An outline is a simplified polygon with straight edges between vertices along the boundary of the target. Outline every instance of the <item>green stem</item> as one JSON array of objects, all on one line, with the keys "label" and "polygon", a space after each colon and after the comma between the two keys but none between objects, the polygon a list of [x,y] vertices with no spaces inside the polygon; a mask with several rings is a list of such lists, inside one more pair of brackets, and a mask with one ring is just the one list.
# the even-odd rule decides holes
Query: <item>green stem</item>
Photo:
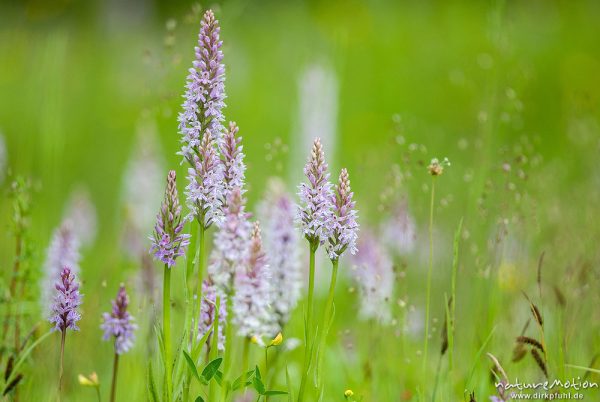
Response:
[{"label": "green stem", "polygon": [[118,368],[119,358],[119,354],[115,352],[114,357],[113,367],[112,382],[111,387],[110,402],[114,402],[115,401],[116,391],[117,378]]},{"label": "green stem", "polygon": [[423,362],[423,378],[425,381],[427,374],[428,344],[429,332],[430,306],[431,286],[431,281],[433,261],[433,224],[434,210],[435,188],[435,177],[432,177],[429,224],[429,262],[427,278],[426,308],[425,332]]},{"label": "green stem", "polygon": [[[268,382],[268,351],[269,347],[265,347],[265,370],[264,374],[265,380],[265,386],[268,390],[269,389]],[[268,397],[269,396],[265,395],[265,402],[268,402]]]},{"label": "green stem", "polygon": [[199,263],[198,272],[198,281],[197,286],[198,306],[200,302],[200,296],[202,292],[202,285],[204,273],[206,266],[207,257],[206,254],[206,228],[200,224],[198,234],[198,244],[199,242],[198,253],[196,254],[195,261]]},{"label": "green stem", "polygon": [[[245,385],[247,380],[247,376],[246,375],[248,371],[249,354],[251,338],[247,337],[244,338],[243,346],[242,365],[243,375],[242,388],[245,390]],[[244,392],[245,395],[245,391]]]},{"label": "green stem", "polygon": [[199,240],[201,227],[197,220],[193,220],[190,224],[190,232],[192,235],[186,257],[186,281],[188,292],[188,296],[191,300],[192,296],[192,290],[191,281],[194,271],[196,259],[197,254],[200,241]]},{"label": "green stem", "polygon": [[63,329],[61,333],[60,359],[59,373],[58,394],[58,398],[59,402],[61,401],[62,382],[64,371],[64,351],[66,336],[66,329]]},{"label": "green stem", "polygon": [[[216,357],[218,353],[219,333],[219,317],[221,301],[221,298],[218,292],[217,293],[216,302],[212,333],[212,344],[210,348],[209,357],[208,361],[212,361]],[[211,381],[209,384],[209,401],[216,401],[216,395],[215,397],[216,390],[215,381]]]},{"label": "green stem", "polygon": [[298,397],[298,402],[302,402],[304,398],[305,389],[312,356],[312,344],[311,340],[312,330],[312,320],[313,308],[314,286],[315,264],[315,254],[318,247],[318,242],[310,242],[309,277],[309,283],[307,305],[307,309],[305,325],[305,349],[303,370],[301,380]]},{"label": "green stem", "polygon": [[[200,224],[198,220],[193,220],[191,229],[193,237],[189,245],[194,245],[188,249],[187,259],[186,274],[187,297],[186,312],[186,319],[189,324],[188,333],[190,337],[189,342],[189,348],[192,352],[195,348],[198,337],[198,327],[197,322],[199,316],[202,297],[201,296],[202,285],[201,276],[199,278],[198,290],[196,299],[194,299],[192,280],[194,272],[199,265],[200,256],[204,256],[205,244],[205,230],[204,226]],[[192,380],[191,375],[191,371],[188,366],[185,372],[184,388],[183,392],[184,401],[188,400]],[[200,272],[203,267],[198,267]],[[187,317],[189,313],[192,317]],[[194,231],[194,225],[196,230]]]},{"label": "green stem", "polygon": [[333,306],[335,289],[337,278],[339,260],[337,259],[332,260],[332,270],[329,290],[326,302],[322,324],[318,337],[318,345],[317,378],[317,383],[319,387],[319,395],[323,387],[322,367],[325,351],[327,335],[329,327]]},{"label": "green stem", "polygon": [[165,358],[164,362],[165,366],[165,389],[168,400],[170,400],[172,387],[171,385],[172,379],[171,331],[170,310],[170,295],[171,269],[165,264],[164,270],[163,293],[163,339],[165,351]]},{"label": "green stem", "polygon": [[[232,328],[233,308],[233,291],[227,296],[226,307],[227,315],[226,319],[225,336],[224,364],[223,368],[224,374],[223,374],[225,387],[223,387],[222,398],[223,402],[227,400],[229,392],[228,386],[231,369],[231,360],[233,344],[233,332]],[[233,288],[232,286],[229,288]]]}]

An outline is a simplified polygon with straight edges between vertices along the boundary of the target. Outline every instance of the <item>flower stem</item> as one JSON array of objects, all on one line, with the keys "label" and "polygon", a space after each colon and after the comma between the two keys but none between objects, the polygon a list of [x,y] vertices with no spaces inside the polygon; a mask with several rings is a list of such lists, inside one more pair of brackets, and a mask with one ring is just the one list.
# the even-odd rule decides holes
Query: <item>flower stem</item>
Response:
[{"label": "flower stem", "polygon": [[206,228],[200,223],[198,234],[198,251],[195,257],[195,265],[198,265],[198,273],[197,292],[198,298],[197,302],[199,307],[201,298],[203,277],[206,266],[207,257],[206,254]]},{"label": "flower stem", "polygon": [[61,330],[61,337],[60,358],[59,374],[58,393],[58,399],[60,402],[61,398],[62,386],[62,382],[64,370],[64,352],[66,337],[66,329]]},{"label": "flower stem", "polygon": [[[269,387],[268,386],[268,352],[269,347],[265,347],[265,370],[264,374],[265,380],[265,386],[268,390]],[[268,395],[265,395],[265,402],[268,402]]]},{"label": "flower stem", "polygon": [[[233,296],[232,292],[227,296],[226,307],[227,315],[226,320],[225,335],[224,366],[223,365],[225,384],[228,384],[230,374],[231,370],[231,360],[233,344],[232,318],[233,314]],[[223,386],[222,400],[225,402],[227,399],[229,392],[229,390],[226,385],[224,388]]]},{"label": "flower stem", "polygon": [[116,392],[117,376],[118,370],[119,354],[115,352],[114,356],[113,369],[112,381],[111,388],[110,402],[114,402],[115,400]]},{"label": "flower stem", "polygon": [[315,254],[318,247],[318,242],[310,242],[309,277],[309,283],[307,305],[307,309],[305,325],[305,348],[304,363],[300,387],[298,397],[298,402],[302,402],[304,398],[304,394],[312,355],[312,344],[311,340],[312,330],[312,320],[313,308],[314,286],[315,264]]},{"label": "flower stem", "polygon": [[[221,299],[220,295],[217,292],[215,310],[212,333],[211,335],[212,339],[212,344],[210,348],[209,357],[208,361],[212,361],[218,355],[219,331],[219,315],[220,311]],[[209,384],[209,401],[216,401],[216,395],[215,397],[216,390],[215,381],[211,381]]]},{"label": "flower stem", "polygon": [[330,317],[332,313],[337,276],[339,260],[337,259],[332,260],[332,270],[329,290],[324,312],[322,324],[319,334],[317,372],[317,383],[319,387],[319,394],[323,386],[323,380],[321,376],[322,372],[322,367],[325,351],[327,335],[328,329],[329,329],[328,324],[330,324]]},{"label": "flower stem", "polygon": [[433,259],[433,224],[434,210],[435,188],[435,177],[432,177],[431,191],[429,225],[429,261],[427,279],[426,304],[425,334],[423,360],[423,379],[427,378],[426,374],[428,354],[429,323],[430,315],[431,282]]},{"label": "flower stem", "polygon": [[243,371],[242,374],[242,396],[245,396],[247,394],[246,387],[248,367],[251,337],[244,337],[243,345],[242,360],[242,365],[241,367]]},{"label": "flower stem", "polygon": [[170,302],[170,293],[171,271],[169,267],[165,264],[164,270],[163,293],[163,339],[165,351],[165,357],[164,361],[165,367],[165,389],[167,396],[167,400],[170,400],[171,396],[172,369],[171,342]]}]

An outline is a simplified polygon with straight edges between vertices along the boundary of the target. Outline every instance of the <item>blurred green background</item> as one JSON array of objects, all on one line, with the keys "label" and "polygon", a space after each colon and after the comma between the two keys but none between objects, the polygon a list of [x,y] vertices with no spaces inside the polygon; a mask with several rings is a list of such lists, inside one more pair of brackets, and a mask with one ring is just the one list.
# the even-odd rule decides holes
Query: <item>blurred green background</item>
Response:
[{"label": "blurred green background", "polygon": [[[452,234],[462,217],[465,221],[459,277],[457,352],[461,360],[453,389],[460,398],[471,365],[478,364],[471,388],[490,393],[488,360],[472,361],[477,350],[494,325],[498,327],[490,349],[509,360],[512,338],[525,321],[513,319],[517,309],[525,317],[528,308],[518,290],[534,288],[536,258],[545,249],[547,281],[561,286],[570,303],[569,361],[585,365],[600,350],[598,298],[600,151],[600,1],[285,1],[238,1],[189,3],[182,1],[46,1],[0,2],[0,132],[4,135],[11,174],[30,176],[35,185],[31,238],[37,249],[33,265],[39,270],[53,228],[60,224],[66,200],[75,187],[86,186],[97,209],[99,235],[93,248],[84,252],[81,265],[86,297],[81,333],[69,337],[71,351],[77,351],[68,368],[70,400],[92,400],[92,391],[77,387],[74,375],[97,370],[106,386],[110,371],[110,345],[100,344],[99,315],[108,305],[120,281],[128,281],[135,267],[123,262],[118,238],[122,226],[121,181],[141,120],[155,122],[166,167],[178,170],[182,189],[186,166],[180,165],[177,115],[203,9],[212,7],[221,23],[227,78],[226,118],[238,122],[246,151],[251,209],[263,194],[265,182],[274,174],[286,178],[293,192],[308,151],[304,104],[318,103],[321,95],[331,100],[326,150],[334,178],[342,165],[349,168],[363,227],[379,225],[394,200],[405,197],[418,226],[417,251],[396,261],[405,276],[398,284],[397,297],[410,305],[423,306],[430,180],[426,167],[432,157],[448,157],[452,164],[436,184],[436,272],[434,276],[434,317],[443,317],[443,303],[450,272]],[[357,322],[352,308],[338,310],[332,349],[344,357],[345,370],[333,371],[328,382],[332,394],[341,396],[345,387],[356,387],[368,401],[389,401],[408,396],[417,379],[420,339],[401,343],[397,328],[386,328],[372,357],[376,374],[368,378],[366,358],[371,325]],[[52,385],[56,359],[48,342],[31,378],[23,387],[24,400],[42,400]],[[123,362],[128,379],[121,382],[121,395],[144,400],[144,349],[140,344]],[[6,272],[13,257],[8,198],[0,200],[0,267]],[[323,95],[319,83],[302,99],[304,76],[312,68],[325,73],[333,90]],[[549,343],[559,350],[562,312],[550,308]],[[338,287],[338,298],[357,303],[348,278]],[[514,266],[515,285],[503,286],[502,264]],[[343,348],[347,337],[355,339],[359,357]],[[301,314],[295,316],[293,337],[301,337]],[[394,300],[398,319],[404,316]]]}]

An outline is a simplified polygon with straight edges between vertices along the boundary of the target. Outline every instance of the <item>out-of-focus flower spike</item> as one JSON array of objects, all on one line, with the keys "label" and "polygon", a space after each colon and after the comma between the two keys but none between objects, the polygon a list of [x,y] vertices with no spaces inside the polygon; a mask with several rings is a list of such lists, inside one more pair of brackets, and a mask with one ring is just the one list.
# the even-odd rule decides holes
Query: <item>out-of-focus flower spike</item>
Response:
[{"label": "out-of-focus flower spike", "polygon": [[54,284],[64,267],[67,266],[73,274],[79,274],[79,263],[80,259],[79,246],[79,240],[75,235],[71,223],[65,222],[55,230],[52,236],[51,242],[47,250],[46,257],[43,267],[43,278],[40,285],[41,295],[40,301],[43,313],[48,315],[53,296]]},{"label": "out-of-focus flower spike", "polygon": [[97,232],[97,224],[96,209],[87,190],[83,188],[77,188],[71,195],[66,207],[63,221],[69,223],[73,230],[74,234],[79,240],[82,247],[90,246],[95,240]]},{"label": "out-of-focus flower spike", "polygon": [[367,319],[373,318],[385,323],[389,322],[391,315],[390,311],[394,288],[394,276],[392,260],[379,240],[375,237],[371,231],[367,230],[363,232],[358,240],[358,250],[357,254],[353,256],[352,261],[354,266],[352,270],[353,275],[359,287],[361,300],[360,314],[362,318]]},{"label": "out-of-focus flower spike", "polygon": [[233,320],[238,330],[239,335],[245,337],[251,337],[255,336],[259,339],[265,336],[272,339],[278,331],[277,317],[273,312],[270,303],[272,294],[269,268],[266,257],[263,251],[259,225],[257,221],[254,225],[250,241],[250,247],[246,268],[237,271],[235,278],[235,292],[233,302],[234,315]]},{"label": "out-of-focus flower spike", "polygon": [[291,197],[285,190],[285,184],[279,179],[271,179],[268,184],[266,193],[258,208],[258,214],[263,226],[263,246],[269,263],[273,295],[272,300],[272,307],[278,318],[279,327],[283,327],[288,320],[300,297],[303,284],[303,276],[300,264],[300,250],[299,246],[300,237],[294,226],[295,207]]},{"label": "out-of-focus flower spike", "polygon": [[251,226],[248,220],[248,214],[245,210],[245,200],[239,188],[234,188],[228,198],[227,205],[223,222],[220,226],[214,238],[214,245],[208,269],[210,276],[214,283],[223,293],[228,294],[232,292],[233,280],[236,272],[244,268],[248,258],[248,242],[250,238],[251,230]]}]

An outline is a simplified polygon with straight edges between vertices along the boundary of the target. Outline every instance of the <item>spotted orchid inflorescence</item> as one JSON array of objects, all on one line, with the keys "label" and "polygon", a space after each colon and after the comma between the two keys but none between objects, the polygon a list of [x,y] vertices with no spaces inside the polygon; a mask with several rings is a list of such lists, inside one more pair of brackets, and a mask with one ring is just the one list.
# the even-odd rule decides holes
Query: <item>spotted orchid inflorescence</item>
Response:
[{"label": "spotted orchid inflorescence", "polygon": [[[226,306],[227,300],[226,296],[216,288],[214,284],[207,280],[202,282],[202,299],[200,307],[200,317],[198,323],[198,340],[205,336],[207,331],[213,326],[215,319],[217,307],[217,292],[220,292],[219,320],[218,333],[218,350],[223,351],[225,347],[225,328],[227,320],[227,311]],[[213,336],[214,332],[211,328],[212,334],[206,339],[207,345],[211,345],[212,343],[211,337]]]},{"label": "spotted orchid inflorescence", "polygon": [[176,173],[172,170],[168,173],[167,184],[164,200],[158,215],[153,236],[150,238],[152,242],[151,250],[155,259],[159,260],[165,264],[170,268],[175,265],[176,258],[184,255],[189,242],[190,235],[182,233],[185,221],[181,218],[181,207],[179,202],[176,184]]},{"label": "spotted orchid inflorescence", "polygon": [[301,202],[296,219],[306,239],[313,244],[323,244],[328,240],[332,221],[332,205],[333,195],[332,186],[329,180],[328,165],[326,161],[322,145],[319,138],[316,138],[313,144],[310,157],[304,168],[304,173],[308,179],[308,183],[301,183],[298,194]]},{"label": "spotted orchid inflorescence", "polygon": [[278,332],[278,325],[270,303],[272,295],[270,280],[270,274],[268,262],[263,249],[259,223],[255,222],[252,232],[246,266],[236,272],[235,281],[235,292],[233,301],[234,319],[239,335],[245,337],[255,337],[259,339],[263,337],[273,337]]},{"label": "spotted orchid inflorescence", "polygon": [[127,311],[129,303],[129,299],[124,285],[121,285],[117,294],[116,298],[112,303],[112,312],[103,314],[101,328],[104,332],[103,336],[103,340],[107,341],[114,338],[115,346],[115,353],[122,354],[128,351],[133,345],[135,338],[135,333],[137,326],[134,322],[134,317]]},{"label": "spotted orchid inflorescence", "polygon": [[327,249],[330,259],[336,260],[348,249],[352,255],[357,252],[356,242],[358,235],[357,213],[355,209],[355,203],[353,200],[353,194],[350,187],[350,182],[347,170],[342,168],[339,178],[339,181],[335,189],[335,194],[333,197],[333,204],[331,220],[329,228],[329,240],[327,244]]},{"label": "spotted orchid inflorescence", "polygon": [[79,291],[79,285],[76,277],[69,267],[65,267],[61,270],[59,278],[54,286],[56,292],[54,298],[51,308],[52,313],[49,319],[50,323],[54,324],[53,330],[63,332],[69,329],[76,331],[80,330],[76,323],[81,319],[79,308],[82,303],[82,296]]},{"label": "spotted orchid inflorescence", "polygon": [[268,185],[268,189],[264,199],[259,206],[258,215],[262,223],[263,231],[263,245],[271,272],[272,306],[280,327],[288,321],[291,313],[300,299],[303,285],[303,277],[300,264],[300,252],[299,245],[300,237],[294,226],[294,217],[295,211],[294,204],[290,196],[285,190],[285,184],[280,179],[271,179]]},{"label": "spotted orchid inflorescence", "polygon": [[180,134],[182,134],[182,147],[180,154],[193,165],[193,156],[198,153],[198,149],[204,135],[208,132],[219,141],[222,133],[222,123],[224,119],[222,110],[225,106],[224,100],[226,96],[224,84],[225,78],[225,68],[222,62],[223,54],[221,50],[222,44],[220,37],[220,26],[212,11],[208,10],[204,15],[198,39],[198,44],[195,48],[195,57],[187,77],[186,90],[184,95],[183,110],[178,116]]},{"label": "spotted orchid inflorescence", "polygon": [[236,272],[244,269],[248,256],[248,243],[251,233],[251,225],[248,220],[248,214],[245,209],[245,200],[239,188],[234,188],[228,198],[227,206],[225,211],[224,221],[215,235],[214,242],[214,247],[211,256],[208,269],[210,277],[217,287],[226,294],[231,293]]}]

